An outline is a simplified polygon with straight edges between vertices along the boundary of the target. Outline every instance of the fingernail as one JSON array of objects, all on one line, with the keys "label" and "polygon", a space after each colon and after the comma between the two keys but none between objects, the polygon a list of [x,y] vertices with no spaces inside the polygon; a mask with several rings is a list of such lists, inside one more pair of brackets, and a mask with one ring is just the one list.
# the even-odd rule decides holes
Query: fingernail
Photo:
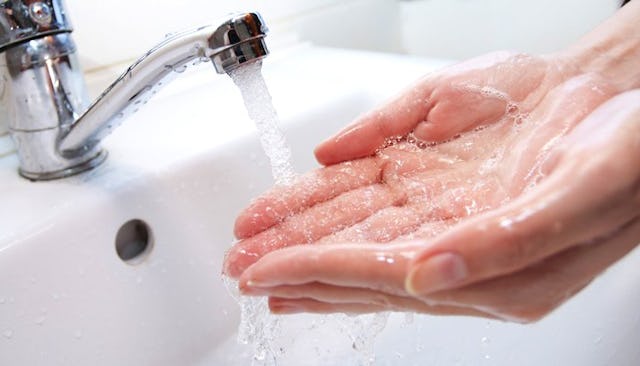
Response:
[{"label": "fingernail", "polygon": [[247,287],[256,288],[263,288],[274,287],[274,285],[269,283],[253,279],[251,279],[245,282]]},{"label": "fingernail", "polygon": [[414,265],[407,277],[405,283],[405,290],[410,294],[415,296],[427,294],[436,291],[448,288],[458,283],[467,277],[468,273],[467,267],[462,257],[457,254],[448,252],[434,255],[419,263]]},{"label": "fingernail", "polygon": [[240,282],[239,287],[240,293],[247,296],[265,296],[269,294],[268,288],[264,286],[258,286],[255,282],[251,281],[245,282]]}]

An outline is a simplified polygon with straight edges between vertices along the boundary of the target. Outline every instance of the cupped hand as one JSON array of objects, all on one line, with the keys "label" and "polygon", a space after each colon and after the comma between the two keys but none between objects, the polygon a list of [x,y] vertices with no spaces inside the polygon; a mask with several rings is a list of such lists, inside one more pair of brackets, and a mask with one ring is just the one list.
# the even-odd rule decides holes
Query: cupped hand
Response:
[{"label": "cupped hand", "polygon": [[472,130],[480,126],[494,123],[510,115],[525,116],[546,107],[542,102],[556,88],[570,79],[586,74],[575,62],[573,57],[561,54],[545,57],[506,52],[495,52],[457,64],[426,76],[387,103],[363,115],[343,130],[319,145],[315,152],[317,160],[324,165],[370,156],[391,138],[405,136],[410,133],[424,142],[443,142],[463,132]]},{"label": "cupped hand", "polygon": [[[241,240],[228,254],[224,271],[240,280],[241,289],[247,294],[271,296],[271,309],[278,312],[361,312],[385,310],[407,310],[443,314],[464,314],[525,321],[539,318],[588,283],[597,274],[633,247],[631,238],[638,233],[633,182],[636,173],[631,130],[638,124],[637,113],[625,107],[638,101],[637,93],[612,100],[574,129],[575,125],[615,92],[595,75],[578,75],[564,79],[543,94],[539,88],[519,99],[508,93],[482,92],[491,97],[502,94],[502,113],[468,123],[451,112],[457,129],[428,140],[429,134],[414,127],[412,137],[380,150],[374,156],[330,166],[305,176],[291,187],[279,187],[254,202],[238,219],[235,232]],[[379,141],[388,137],[389,129],[372,128]],[[539,86],[562,77],[543,75]],[[408,102],[401,98],[391,103],[389,109]],[[422,144],[410,140],[415,138],[436,144]],[[436,129],[430,120],[423,127]],[[442,104],[432,103],[429,112]],[[367,124],[359,130],[367,132]]]},{"label": "cupped hand", "polygon": [[[458,213],[438,221],[414,221],[404,219],[417,214],[414,207],[401,212],[413,198],[407,196],[399,207],[391,205],[338,232],[317,238],[317,245],[298,245],[266,253],[260,252],[263,239],[273,240],[269,230],[278,230],[290,220],[240,243],[228,259],[227,265],[238,264],[240,251],[256,251],[262,258],[241,273],[240,286],[244,294],[270,296],[271,309],[278,313],[309,312],[367,312],[389,310],[403,310],[439,314],[480,316],[526,322],[539,319],[584,287],[596,276],[635,247],[640,237],[638,183],[640,175],[640,90],[616,97],[599,108],[548,153],[539,154],[545,162],[540,169],[545,178],[531,189],[505,180],[493,192],[521,192],[517,197],[482,200],[485,194],[478,196],[476,202],[497,207],[482,209],[473,216],[462,220],[469,206],[460,201]],[[291,244],[284,235],[270,244],[282,247]],[[336,238],[347,241],[368,240],[368,243],[332,244]],[[293,217],[321,212],[310,209]],[[412,227],[403,234],[397,227]],[[450,145],[466,140],[464,135]],[[324,227],[320,224],[312,230]]]}]

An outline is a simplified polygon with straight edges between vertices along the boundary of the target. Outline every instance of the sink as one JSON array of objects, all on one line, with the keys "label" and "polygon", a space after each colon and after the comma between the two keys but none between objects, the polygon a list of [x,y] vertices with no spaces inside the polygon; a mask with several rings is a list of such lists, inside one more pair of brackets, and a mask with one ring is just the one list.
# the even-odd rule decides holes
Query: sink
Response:
[{"label": "sink", "polygon": [[[233,218],[250,200],[272,184],[269,165],[260,148],[254,127],[245,115],[239,92],[228,78],[216,76],[207,64],[194,67],[190,74],[173,82],[104,142],[110,156],[104,165],[90,172],[60,181],[32,183],[17,176],[18,162],[14,154],[0,158],[0,192],[3,196],[0,213],[0,365],[250,365],[252,356],[250,347],[236,343],[240,309],[220,278],[222,257],[233,241]],[[375,343],[376,365],[637,365],[640,355],[637,340],[640,335],[640,252],[636,250],[553,314],[534,325],[517,325],[471,318],[392,314]],[[300,172],[316,167],[310,148],[357,116],[425,73],[444,65],[446,61],[299,45],[276,51],[265,61],[264,72],[292,149],[295,169]],[[360,360],[347,331],[326,324],[336,317],[300,315],[282,318],[279,365],[306,365],[357,364]]]}]

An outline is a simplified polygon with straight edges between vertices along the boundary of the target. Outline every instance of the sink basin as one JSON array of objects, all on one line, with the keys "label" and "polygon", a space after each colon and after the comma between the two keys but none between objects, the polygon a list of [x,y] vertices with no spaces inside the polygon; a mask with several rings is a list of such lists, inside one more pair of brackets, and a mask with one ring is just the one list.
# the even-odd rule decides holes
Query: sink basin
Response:
[{"label": "sink basin", "polygon": [[[269,164],[261,151],[253,124],[246,116],[239,93],[228,78],[216,76],[209,65],[201,65],[169,86],[104,142],[110,156],[104,165],[86,174],[58,181],[33,183],[18,177],[16,156],[0,157],[0,192],[3,196],[0,213],[0,365],[249,365],[252,361],[251,347],[236,343],[239,308],[220,278],[222,256],[233,241],[232,226],[236,214],[253,198],[272,184]],[[534,325],[516,325],[471,318],[392,315],[375,342],[376,365],[637,365],[640,355],[637,340],[640,335],[640,252],[636,250],[553,314]],[[361,113],[391,95],[421,75],[446,63],[442,61],[299,45],[275,52],[265,63],[264,72],[293,152],[295,169],[301,173],[316,166],[310,148]],[[345,365],[361,363],[361,354],[353,350],[354,341],[333,317],[299,315],[281,318],[282,334],[277,341],[280,365]]]}]

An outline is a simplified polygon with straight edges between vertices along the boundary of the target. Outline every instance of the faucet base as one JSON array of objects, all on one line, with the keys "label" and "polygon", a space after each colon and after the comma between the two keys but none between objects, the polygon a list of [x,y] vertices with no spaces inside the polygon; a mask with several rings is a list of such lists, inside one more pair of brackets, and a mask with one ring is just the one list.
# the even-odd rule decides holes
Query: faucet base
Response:
[{"label": "faucet base", "polygon": [[107,150],[100,150],[94,157],[82,163],[69,168],[66,168],[58,171],[42,173],[36,173],[25,171],[21,169],[19,171],[19,175],[32,181],[42,181],[51,180],[68,177],[74,175],[76,175],[94,168],[104,162],[108,155]]}]

